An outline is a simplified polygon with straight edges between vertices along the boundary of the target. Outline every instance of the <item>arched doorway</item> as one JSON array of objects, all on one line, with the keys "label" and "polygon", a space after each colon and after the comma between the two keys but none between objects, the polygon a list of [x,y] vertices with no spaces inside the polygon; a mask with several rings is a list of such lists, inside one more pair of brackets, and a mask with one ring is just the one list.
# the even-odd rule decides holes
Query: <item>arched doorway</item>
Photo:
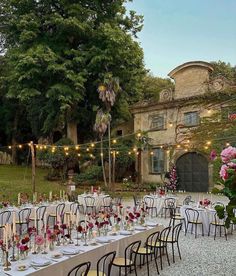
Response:
[{"label": "arched doorway", "polygon": [[184,190],[190,192],[207,192],[208,190],[209,183],[208,168],[208,162],[206,158],[201,154],[195,152],[191,152],[183,155],[177,159],[176,164],[177,170],[177,174],[179,178],[179,188],[180,190]]}]

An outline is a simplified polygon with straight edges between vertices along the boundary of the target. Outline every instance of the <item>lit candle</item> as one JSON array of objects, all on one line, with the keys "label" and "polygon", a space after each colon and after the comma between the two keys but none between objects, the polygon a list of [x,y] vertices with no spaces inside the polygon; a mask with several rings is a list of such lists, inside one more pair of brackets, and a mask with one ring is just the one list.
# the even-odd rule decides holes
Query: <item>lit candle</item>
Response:
[{"label": "lit candle", "polygon": [[6,248],[6,252],[8,252],[8,224],[6,224],[5,229],[5,237],[6,239],[5,238]]},{"label": "lit candle", "polygon": [[22,204],[21,203],[21,193],[18,193],[18,205]]},{"label": "lit candle", "polygon": [[16,215],[14,211],[13,214],[13,228],[12,226],[13,231],[13,235],[17,234],[16,233]]},{"label": "lit candle", "polygon": [[37,219],[36,208],[34,208],[34,225],[36,229],[37,225],[37,221],[36,223]]},{"label": "lit candle", "polygon": [[49,201],[52,201],[52,191],[50,191],[49,194]]},{"label": "lit candle", "polygon": [[45,212],[44,217],[44,233],[48,232],[47,231],[47,212]]}]

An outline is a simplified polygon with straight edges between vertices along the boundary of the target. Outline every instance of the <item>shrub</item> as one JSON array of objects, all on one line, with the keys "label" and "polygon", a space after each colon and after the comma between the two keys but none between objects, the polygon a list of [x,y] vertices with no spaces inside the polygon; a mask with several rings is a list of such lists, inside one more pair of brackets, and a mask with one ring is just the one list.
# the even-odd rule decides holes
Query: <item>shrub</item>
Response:
[{"label": "shrub", "polygon": [[85,172],[79,174],[74,177],[74,181],[77,183],[82,183],[84,182],[88,184],[93,184],[95,183],[102,178],[102,167],[97,165],[93,165],[89,167],[84,171]]}]

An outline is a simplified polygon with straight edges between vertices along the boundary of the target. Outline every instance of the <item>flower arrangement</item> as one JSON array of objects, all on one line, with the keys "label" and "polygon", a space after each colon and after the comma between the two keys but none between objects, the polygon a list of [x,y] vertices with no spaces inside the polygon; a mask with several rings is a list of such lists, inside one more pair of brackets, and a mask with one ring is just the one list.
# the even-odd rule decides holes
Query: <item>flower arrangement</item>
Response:
[{"label": "flower arrangement", "polygon": [[17,240],[18,240],[17,244],[16,245],[19,251],[19,252],[23,258],[25,258],[29,250],[28,242],[30,241],[30,237],[28,236],[26,236],[20,240],[16,239]]},{"label": "flower arrangement", "polygon": [[208,199],[202,199],[204,200],[200,200],[199,203],[200,205],[206,207],[210,205],[211,203],[212,202]]},{"label": "flower arrangement", "polygon": [[165,182],[165,187],[168,189],[166,190],[175,191],[177,188],[178,180],[176,166],[173,166],[168,174],[168,182]]},{"label": "flower arrangement", "polygon": [[221,152],[221,159],[223,163],[220,169],[220,176],[223,181],[222,186],[222,191],[224,195],[228,197],[230,201],[229,202],[226,208],[226,209],[222,206],[216,206],[215,208],[220,219],[226,218],[225,223],[226,227],[230,228],[229,227],[232,221],[235,225],[236,223],[236,218],[234,212],[235,207],[236,209],[236,148],[231,146],[230,146],[226,148]]}]

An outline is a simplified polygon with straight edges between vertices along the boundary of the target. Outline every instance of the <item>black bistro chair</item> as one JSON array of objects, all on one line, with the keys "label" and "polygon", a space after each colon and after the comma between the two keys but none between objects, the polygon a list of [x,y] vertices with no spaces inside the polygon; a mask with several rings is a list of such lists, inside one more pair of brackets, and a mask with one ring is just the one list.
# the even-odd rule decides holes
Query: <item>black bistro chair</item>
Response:
[{"label": "black bistro chair", "polygon": [[92,213],[96,213],[96,211],[95,198],[91,196],[87,196],[84,198],[86,209],[86,213],[90,213],[90,212]]},{"label": "black bistro chair", "polygon": [[150,196],[145,196],[143,199],[144,203],[146,206],[148,213],[151,211],[151,215],[153,218],[153,211],[155,211],[155,215],[157,216],[158,215],[157,208],[158,207],[154,206],[154,198]]},{"label": "black bistro chair", "polygon": [[91,262],[84,262],[86,263],[82,263],[76,266],[71,270],[69,272],[67,275],[68,276],[87,276],[91,265]]},{"label": "black bistro chair", "polygon": [[106,254],[99,259],[97,263],[97,269],[95,270],[90,270],[87,275],[90,276],[107,276],[112,275],[111,272],[112,265],[116,254],[116,252],[114,251]]},{"label": "black bistro chair", "polygon": [[20,226],[19,227],[19,234],[22,235],[23,231],[23,226],[26,226],[27,231],[29,227],[29,226],[31,210],[30,208],[25,208],[21,210],[20,210],[18,214],[18,220],[16,221],[16,225]]},{"label": "black bistro chair", "polygon": [[197,236],[197,231],[198,225],[201,225],[202,227],[202,236],[204,236],[204,232],[203,223],[200,221],[199,216],[199,211],[191,208],[187,208],[186,210],[185,208],[186,220],[186,227],[185,236],[187,232],[189,224],[191,225],[191,233],[193,233],[193,226],[195,226],[195,239]]},{"label": "black bistro chair", "polygon": [[225,224],[225,219],[220,219],[217,214],[215,211],[214,218],[210,223],[209,226],[208,237],[210,234],[211,226],[214,226],[214,239],[215,241],[217,229],[219,229],[219,233],[221,238],[222,228],[223,228],[226,240],[227,240],[227,230]]},{"label": "black bistro chair", "polygon": [[116,257],[113,262],[113,265],[119,268],[119,276],[121,276],[121,269],[124,268],[125,270],[125,276],[128,275],[128,269],[129,269],[131,273],[131,269],[133,268],[136,276],[137,276],[136,263],[136,261],[137,253],[140,247],[141,241],[137,241],[133,242],[127,246],[124,253],[124,257]]},{"label": "black bistro chair", "polygon": [[30,217],[30,220],[31,222],[36,221],[36,231],[38,235],[40,229],[39,228],[39,222],[41,221],[43,223],[43,227],[45,227],[44,224],[44,218],[46,210],[47,207],[45,206],[41,206],[37,208],[36,211],[36,218],[32,217]]},{"label": "black bistro chair", "polygon": [[63,225],[64,219],[64,215],[65,203],[61,203],[57,205],[56,208],[56,212],[54,213],[50,213],[48,216],[48,223],[47,223],[49,226],[49,220],[52,219],[54,224],[52,225],[55,225],[57,221],[57,217],[60,217],[60,221]]}]

